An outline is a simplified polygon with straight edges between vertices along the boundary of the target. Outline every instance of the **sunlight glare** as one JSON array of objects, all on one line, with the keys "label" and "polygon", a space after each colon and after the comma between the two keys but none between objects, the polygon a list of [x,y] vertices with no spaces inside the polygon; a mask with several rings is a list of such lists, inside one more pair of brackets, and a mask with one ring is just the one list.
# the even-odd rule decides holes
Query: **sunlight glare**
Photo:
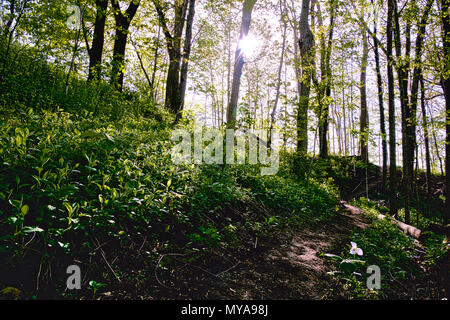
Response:
[{"label": "sunlight glare", "polygon": [[255,37],[254,36],[249,34],[241,40],[239,42],[239,47],[244,55],[246,57],[253,56],[257,51],[259,44],[260,41]]}]

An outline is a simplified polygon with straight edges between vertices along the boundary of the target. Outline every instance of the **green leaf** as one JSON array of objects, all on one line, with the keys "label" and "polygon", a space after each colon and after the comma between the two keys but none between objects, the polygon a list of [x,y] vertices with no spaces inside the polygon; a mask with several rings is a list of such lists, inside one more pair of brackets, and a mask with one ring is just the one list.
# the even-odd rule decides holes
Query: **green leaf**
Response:
[{"label": "green leaf", "polygon": [[10,198],[9,202],[11,205],[18,209],[20,208],[21,204],[21,202],[17,200],[11,199]]},{"label": "green leaf", "polygon": [[65,202],[63,204],[68,212],[69,217],[71,217],[73,212],[73,208],[72,207],[69,203]]},{"label": "green leaf", "polygon": [[339,264],[339,268],[343,271],[348,273],[352,273],[353,272],[357,269],[358,265],[362,265],[365,264],[365,261],[360,260],[346,259]]},{"label": "green leaf", "polygon": [[29,210],[29,206],[27,205],[23,205],[21,208],[21,212],[24,217],[28,212]]},{"label": "green leaf", "polygon": [[324,254],[322,255],[328,258],[331,258],[332,260],[339,261],[343,260],[343,258],[337,255],[331,254],[325,253],[327,254]]},{"label": "green leaf", "polygon": [[30,233],[37,232],[41,233],[39,232],[44,232],[44,230],[38,227],[31,227],[27,226],[22,229],[23,234],[24,233]]}]

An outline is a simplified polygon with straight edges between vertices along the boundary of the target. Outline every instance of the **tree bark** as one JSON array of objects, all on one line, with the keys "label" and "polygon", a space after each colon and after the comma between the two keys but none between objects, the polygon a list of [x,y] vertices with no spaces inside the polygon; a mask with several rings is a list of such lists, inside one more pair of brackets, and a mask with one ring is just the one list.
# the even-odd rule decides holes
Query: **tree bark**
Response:
[{"label": "tree bark", "polygon": [[281,18],[283,27],[282,44],[281,52],[280,57],[280,62],[278,72],[276,92],[274,104],[270,116],[270,127],[268,135],[268,144],[269,148],[271,147],[272,137],[272,133],[275,121],[275,117],[276,115],[279,98],[281,86],[281,82],[282,70],[283,69],[285,52],[286,44],[287,24],[284,20],[284,14],[283,7],[281,1],[280,2]]},{"label": "tree bark", "polygon": [[[166,86],[165,107],[176,115],[177,121],[184,106],[184,100],[186,88],[189,60],[191,50],[192,38],[192,30],[195,13],[195,1],[191,0],[175,1],[175,14],[173,27],[173,31],[171,32],[166,22],[166,17],[161,4],[158,0],[153,0],[166,41],[167,49],[169,57],[169,66],[167,74]],[[182,53],[182,40],[183,30],[185,30],[184,48]],[[188,13],[187,22],[185,23],[186,17]],[[184,28],[186,23],[186,31]]]},{"label": "tree bark", "polygon": [[[361,62],[360,85],[360,112],[361,110],[360,119],[360,153],[362,160],[366,163],[368,163],[369,159],[368,145],[369,135],[369,116],[367,104],[367,98],[366,79],[368,60],[368,56],[369,50],[368,46],[367,33],[362,25],[361,27],[361,32],[363,48],[363,52]],[[363,17],[365,12],[362,12]]]},{"label": "tree bark", "polygon": [[156,102],[155,91],[155,81],[158,64],[159,53],[160,37],[161,28],[159,25],[158,30],[157,40],[155,42],[155,51],[153,61],[153,68],[150,85],[151,95],[151,97],[152,101]]},{"label": "tree bark", "polygon": [[[332,43],[335,19],[335,11],[336,1],[332,0],[330,2],[330,21],[328,38],[328,42],[326,45],[323,35],[321,41],[321,82],[316,84],[318,88],[319,112],[319,155],[321,158],[325,158],[329,156],[328,143],[329,113],[329,109],[331,92],[331,81],[332,75],[330,63],[332,48]],[[319,3],[317,1],[317,5],[319,9],[319,24],[322,26]]]},{"label": "tree bark", "polygon": [[300,87],[297,117],[297,152],[301,154],[306,154],[308,147],[308,114],[309,106],[310,88],[314,63],[313,64],[314,56],[313,51],[314,41],[314,37],[309,24],[310,6],[310,0],[302,0],[302,7],[299,24],[300,34],[298,45],[300,50],[302,71],[300,78]]},{"label": "tree bark", "polygon": [[383,193],[386,193],[387,173],[387,161],[388,163],[387,154],[387,140],[385,120],[385,114],[383,94],[383,83],[381,73],[380,60],[378,46],[378,41],[376,41],[377,33],[377,26],[374,22],[374,51],[375,57],[377,78],[378,94],[379,105],[380,119],[380,126],[382,145],[382,187]]},{"label": "tree bark", "polygon": [[[245,62],[243,53],[238,43],[235,54],[235,63],[234,67],[232,84],[230,102],[227,109],[227,128],[234,128],[236,124],[237,114],[237,107],[239,96],[240,86],[241,82],[242,70]],[[239,41],[243,39],[248,35],[251,23],[251,19],[253,8],[257,0],[245,0],[244,3],[242,12],[243,12],[242,16],[241,29]]]},{"label": "tree bark", "polygon": [[189,8],[186,25],[186,30],[184,48],[183,59],[181,67],[180,86],[180,95],[181,105],[179,111],[183,110],[184,106],[184,101],[186,89],[189,63],[190,56],[191,52],[192,38],[192,30],[195,13],[196,0],[189,0]]},{"label": "tree bark", "polygon": [[393,33],[393,27],[392,23],[394,6],[394,0],[388,0],[387,29],[387,57],[388,61],[387,66],[388,88],[389,130],[389,143],[390,155],[389,182],[390,186],[389,191],[389,207],[391,216],[396,216],[398,208],[397,191],[397,177],[396,154],[396,141],[395,118],[395,98],[394,85],[393,62],[394,64],[393,55],[393,41],[392,37]]},{"label": "tree bark", "polygon": [[442,14],[443,36],[444,57],[445,61],[445,68],[443,74],[442,81],[442,85],[446,102],[446,153],[445,170],[446,194],[445,192],[446,199],[445,203],[446,207],[444,221],[445,219],[445,224],[449,224],[450,212],[450,0],[441,0],[442,2],[441,6]]},{"label": "tree bark", "polygon": [[[411,118],[408,122],[410,123],[411,127],[410,131],[415,134],[411,135],[411,146],[415,148],[416,142],[415,133],[416,129],[416,117],[418,101],[418,93],[419,83],[422,77],[422,57],[423,40],[425,35],[426,27],[428,20],[428,16],[432,6],[434,0],[428,0],[422,16],[418,25],[418,31],[416,39],[416,45],[414,62],[415,66],[413,73],[413,76],[411,90]],[[414,157],[414,154],[411,155]]]},{"label": "tree bark", "polygon": [[[411,158],[411,153],[414,155],[414,149],[411,151],[411,126],[408,124],[408,120],[411,119],[411,115],[408,94],[408,75],[409,63],[403,61],[402,50],[402,45],[400,35],[400,31],[399,14],[397,6],[397,0],[393,1],[394,9],[394,39],[398,63],[396,64],[400,93],[401,112],[402,134],[402,149],[403,167],[402,188],[404,201],[405,219],[406,224],[410,222],[410,211],[409,206],[411,189],[413,181],[412,176],[412,172],[414,157]],[[405,56],[407,61],[409,58],[409,47],[407,42]]]},{"label": "tree bark", "polygon": [[89,50],[89,68],[88,81],[92,81],[94,79],[101,80],[101,67],[103,51],[104,43],[104,36],[106,20],[106,13],[108,5],[108,0],[96,0],[96,17],[94,25],[94,33],[91,47]]},{"label": "tree bark", "polygon": [[115,38],[113,50],[113,54],[111,78],[110,80],[111,84],[115,86],[118,91],[122,91],[123,89],[124,72],[125,64],[125,56],[129,27],[136,13],[140,3],[140,0],[136,1],[132,0],[125,13],[122,12],[119,4],[119,0],[112,0],[112,6],[114,11],[115,25]]},{"label": "tree bark", "polygon": [[430,147],[429,136],[427,116],[426,112],[425,99],[425,90],[423,78],[422,77],[420,81],[421,85],[421,101],[422,119],[422,123],[424,135],[425,150],[426,166],[426,171],[427,197],[431,197],[431,164]]}]

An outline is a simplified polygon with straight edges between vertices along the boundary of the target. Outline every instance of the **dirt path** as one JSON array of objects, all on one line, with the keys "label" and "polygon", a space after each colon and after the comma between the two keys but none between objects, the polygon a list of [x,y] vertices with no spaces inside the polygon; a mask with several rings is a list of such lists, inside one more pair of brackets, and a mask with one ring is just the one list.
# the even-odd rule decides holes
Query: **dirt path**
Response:
[{"label": "dirt path", "polygon": [[[207,255],[210,266],[216,266],[215,270],[208,268],[201,268],[193,264],[180,262],[175,266],[159,271],[159,283],[144,286],[152,291],[151,295],[142,295],[142,299],[181,299],[252,300],[301,300],[348,299],[343,290],[342,284],[336,278],[330,277],[327,272],[336,271],[336,266],[320,254],[325,253],[340,254],[349,243],[352,232],[356,229],[363,229],[369,226],[369,220],[360,209],[341,202],[339,212],[330,221],[312,227],[308,227],[302,231],[294,230],[287,234],[285,230],[273,236],[274,242],[256,243],[255,247],[251,244],[242,250],[247,250],[245,255],[240,257],[240,262],[230,260],[225,264],[219,260],[212,262],[212,255]],[[420,279],[414,279],[403,285],[398,297],[425,299],[439,297],[439,294],[427,294],[428,291],[438,287],[437,282],[437,275],[424,270],[424,277]],[[424,297],[417,295],[421,289]],[[157,274],[152,271],[152,275]]]},{"label": "dirt path", "polygon": [[211,292],[213,298],[226,299],[325,299],[332,294],[331,289],[330,278],[326,273],[334,270],[324,257],[320,257],[321,253],[339,253],[345,246],[352,231],[356,228],[364,228],[368,226],[366,218],[362,215],[360,210],[347,208],[342,205],[340,213],[327,223],[318,228],[297,233],[263,256],[257,256],[227,274],[228,285],[219,291]]}]

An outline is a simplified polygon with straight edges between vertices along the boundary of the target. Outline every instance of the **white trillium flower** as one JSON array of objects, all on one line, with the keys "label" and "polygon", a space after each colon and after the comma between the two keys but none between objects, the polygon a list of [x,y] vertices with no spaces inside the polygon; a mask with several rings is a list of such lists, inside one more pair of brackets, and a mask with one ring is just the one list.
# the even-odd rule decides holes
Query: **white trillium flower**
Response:
[{"label": "white trillium flower", "polygon": [[350,254],[354,255],[356,254],[360,256],[364,255],[363,254],[363,250],[360,248],[358,248],[356,243],[355,242],[351,242],[351,245]]}]

